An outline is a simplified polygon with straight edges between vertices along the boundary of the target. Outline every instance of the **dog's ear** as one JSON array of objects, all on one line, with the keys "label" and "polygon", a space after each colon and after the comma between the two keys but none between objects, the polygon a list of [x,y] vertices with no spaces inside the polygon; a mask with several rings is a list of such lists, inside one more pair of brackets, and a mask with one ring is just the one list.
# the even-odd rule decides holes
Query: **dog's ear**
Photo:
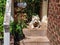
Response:
[{"label": "dog's ear", "polygon": [[37,15],[36,15],[38,18],[40,20],[39,16]]}]

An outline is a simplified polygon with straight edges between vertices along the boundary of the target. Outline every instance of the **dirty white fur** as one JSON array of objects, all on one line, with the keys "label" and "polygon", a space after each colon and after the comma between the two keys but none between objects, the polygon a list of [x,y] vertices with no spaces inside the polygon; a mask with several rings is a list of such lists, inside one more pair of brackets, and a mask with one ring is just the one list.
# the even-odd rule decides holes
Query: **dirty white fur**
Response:
[{"label": "dirty white fur", "polygon": [[[30,27],[33,28],[39,28],[41,24],[40,19],[39,21],[39,16],[37,14],[36,16],[32,16],[32,20],[29,24]],[[37,27],[33,27],[35,26],[33,25],[36,21],[37,22],[39,23]]]},{"label": "dirty white fur", "polygon": [[45,14],[42,18],[42,22],[47,24],[48,20],[46,15]]}]

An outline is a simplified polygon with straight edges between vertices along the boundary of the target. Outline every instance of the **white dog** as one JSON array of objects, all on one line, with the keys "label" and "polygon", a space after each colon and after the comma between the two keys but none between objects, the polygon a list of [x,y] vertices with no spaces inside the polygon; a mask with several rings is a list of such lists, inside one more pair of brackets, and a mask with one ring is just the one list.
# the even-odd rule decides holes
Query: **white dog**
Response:
[{"label": "white dog", "polygon": [[37,14],[36,16],[32,16],[32,20],[29,24],[30,27],[33,28],[40,28],[41,24],[40,19],[39,21],[39,16]]}]

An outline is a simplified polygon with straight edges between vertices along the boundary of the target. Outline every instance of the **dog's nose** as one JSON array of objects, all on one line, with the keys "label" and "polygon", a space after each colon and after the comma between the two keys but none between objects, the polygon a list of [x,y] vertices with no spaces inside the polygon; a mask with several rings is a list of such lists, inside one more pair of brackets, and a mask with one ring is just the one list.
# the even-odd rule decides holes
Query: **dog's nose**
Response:
[{"label": "dog's nose", "polygon": [[35,23],[37,23],[36,21]]}]

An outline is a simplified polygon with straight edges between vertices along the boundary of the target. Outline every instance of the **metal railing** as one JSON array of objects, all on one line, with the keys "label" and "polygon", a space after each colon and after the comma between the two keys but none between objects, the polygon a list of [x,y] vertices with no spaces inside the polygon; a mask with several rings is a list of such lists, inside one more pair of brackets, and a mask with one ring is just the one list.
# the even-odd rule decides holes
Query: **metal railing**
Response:
[{"label": "metal railing", "polygon": [[4,21],[3,26],[4,24],[4,45],[10,45],[10,23],[11,15],[13,15],[13,13],[14,13],[12,9],[13,7],[13,0],[7,0],[6,3],[6,8],[4,17]]}]

